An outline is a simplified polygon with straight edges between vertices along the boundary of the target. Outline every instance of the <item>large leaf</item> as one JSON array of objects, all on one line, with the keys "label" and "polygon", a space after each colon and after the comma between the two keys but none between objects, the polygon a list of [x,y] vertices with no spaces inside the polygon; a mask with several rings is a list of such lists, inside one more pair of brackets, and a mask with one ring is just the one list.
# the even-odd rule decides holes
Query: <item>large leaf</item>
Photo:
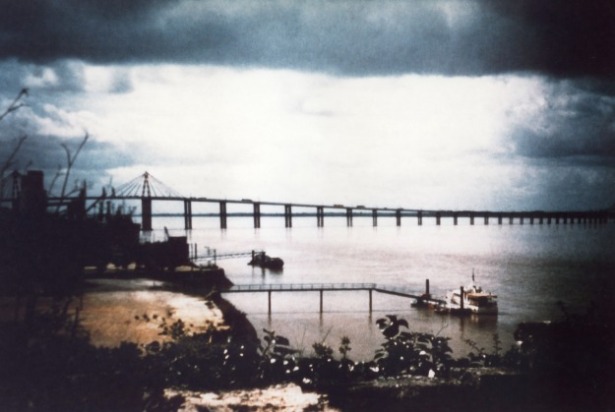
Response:
[{"label": "large leaf", "polygon": [[286,337],[282,336],[277,336],[276,335],[275,340],[276,345],[280,345],[289,346],[290,344],[290,342]]}]

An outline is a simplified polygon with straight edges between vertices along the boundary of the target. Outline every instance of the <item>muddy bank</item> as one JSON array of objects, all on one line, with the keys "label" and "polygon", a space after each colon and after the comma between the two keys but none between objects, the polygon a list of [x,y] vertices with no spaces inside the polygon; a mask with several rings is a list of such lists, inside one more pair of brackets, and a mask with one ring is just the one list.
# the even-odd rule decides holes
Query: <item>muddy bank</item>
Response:
[{"label": "muddy bank", "polygon": [[80,323],[89,334],[93,345],[114,347],[125,341],[144,345],[156,340],[162,341],[169,338],[161,335],[163,323],[167,325],[180,320],[187,326],[187,332],[200,333],[211,329],[228,334],[239,340],[252,341],[257,339],[255,330],[245,315],[220,296],[216,290],[225,289],[232,285],[221,269],[209,270],[205,273],[196,271],[176,272],[157,279],[133,277],[113,271],[88,280],[86,290],[75,310],[79,311]]},{"label": "muddy bank", "polygon": [[224,324],[228,327],[233,337],[240,341],[251,342],[258,342],[258,336],[255,328],[247,318],[245,313],[240,311],[228,301],[221,296],[220,292],[214,291],[206,295],[206,299],[212,303],[215,307],[219,309],[222,314],[224,320]]},{"label": "muddy bank", "polygon": [[312,392],[304,392],[297,384],[282,384],[264,388],[226,391],[222,392],[202,392],[171,390],[165,391],[165,395],[170,398],[176,395],[181,395],[186,400],[177,412],[195,412],[204,411],[219,412],[246,411],[304,411],[341,412],[329,406],[325,396]]}]

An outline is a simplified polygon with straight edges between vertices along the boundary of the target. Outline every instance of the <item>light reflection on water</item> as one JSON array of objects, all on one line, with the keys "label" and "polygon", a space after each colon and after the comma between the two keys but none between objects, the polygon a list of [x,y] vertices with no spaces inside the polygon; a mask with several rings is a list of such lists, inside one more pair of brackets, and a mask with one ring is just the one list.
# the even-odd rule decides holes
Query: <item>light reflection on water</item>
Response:
[{"label": "light reflection on water", "polygon": [[180,319],[193,331],[203,331],[210,325],[219,325],[222,321],[222,315],[219,310],[207,308],[203,299],[169,291],[160,290],[161,283],[143,279],[133,280],[97,280],[93,282],[94,288],[84,296],[80,318],[84,327],[88,332],[93,344],[101,346],[116,346],[124,340],[142,344],[166,339],[160,335],[162,330],[160,326],[164,320],[169,324]]},{"label": "light reflection on water", "polygon": [[[430,279],[432,294],[443,295],[449,290],[469,283],[473,269],[482,288],[498,293],[500,312],[497,317],[476,319],[444,316],[411,308],[409,299],[373,293],[373,314],[369,315],[367,292],[324,292],[324,314],[319,314],[319,293],[272,293],[272,317],[267,314],[267,293],[231,294],[224,296],[246,314],[257,330],[268,328],[288,337],[294,345],[309,351],[314,342],[323,341],[336,350],[342,336],[350,336],[353,359],[369,359],[382,340],[374,321],[390,312],[408,319],[412,330],[434,333],[451,337],[456,356],[465,355],[470,349],[462,340],[470,339],[491,350],[493,333],[498,333],[507,349],[512,343],[512,333],[518,322],[549,319],[562,315],[556,304],[559,299],[577,310],[583,310],[591,299],[610,303],[614,295],[612,275],[615,271],[615,259],[611,251],[615,225],[560,224],[556,225],[523,224],[483,225],[482,221],[472,226],[460,219],[458,227],[444,219],[440,227],[427,219],[420,228],[413,219],[404,220],[401,227],[396,226],[393,218],[380,218],[377,227],[372,227],[371,218],[354,218],[354,227],[347,227],[345,218],[325,218],[325,228],[317,228],[315,218],[294,218],[292,230],[284,228],[284,218],[262,218],[262,229],[252,229],[252,219],[229,218],[229,230],[219,230],[217,218],[194,218],[188,241],[197,244],[201,254],[207,245],[221,253],[262,249],[272,256],[278,256],[285,260],[284,272],[277,274],[247,266],[248,258],[218,261],[233,283],[321,283],[365,282],[408,287],[419,292],[424,289],[425,279]],[[154,227],[168,227],[173,235],[184,234],[182,218],[154,218]]]}]

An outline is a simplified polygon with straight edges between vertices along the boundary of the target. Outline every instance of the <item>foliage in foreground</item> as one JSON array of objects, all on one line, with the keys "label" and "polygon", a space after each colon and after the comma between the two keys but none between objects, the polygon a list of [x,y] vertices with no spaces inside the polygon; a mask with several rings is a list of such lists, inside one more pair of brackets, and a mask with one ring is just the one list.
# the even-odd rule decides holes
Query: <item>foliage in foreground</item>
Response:
[{"label": "foliage in foreground", "polygon": [[0,401],[6,410],[89,411],[176,410],[183,400],[179,398],[165,399],[164,388],[174,388],[206,391],[258,387],[287,382],[297,383],[305,389],[329,391],[347,387],[352,383],[402,376],[420,376],[447,381],[477,367],[506,367],[525,373],[531,381],[545,390],[534,395],[546,402],[561,402],[560,394],[550,392],[563,385],[570,394],[564,398],[589,398],[595,407],[609,404],[605,396],[613,384],[613,348],[615,342],[611,325],[594,311],[583,316],[569,317],[562,321],[550,324],[521,324],[515,337],[524,341],[523,345],[503,353],[498,336],[494,336],[493,352],[488,352],[469,341],[472,351],[466,358],[454,359],[446,337],[410,331],[406,320],[390,315],[376,321],[384,339],[371,361],[355,362],[348,357],[351,347],[349,339],[343,337],[337,352],[323,343],[314,343],[312,356],[302,355],[290,346],[289,340],[265,329],[263,340],[239,338],[229,331],[208,330],[194,334],[181,320],[161,325],[162,334],[169,339],[141,347],[127,342],[116,348],[95,348],[76,324],[52,312],[41,316],[37,325],[10,324],[4,326],[0,338]]}]

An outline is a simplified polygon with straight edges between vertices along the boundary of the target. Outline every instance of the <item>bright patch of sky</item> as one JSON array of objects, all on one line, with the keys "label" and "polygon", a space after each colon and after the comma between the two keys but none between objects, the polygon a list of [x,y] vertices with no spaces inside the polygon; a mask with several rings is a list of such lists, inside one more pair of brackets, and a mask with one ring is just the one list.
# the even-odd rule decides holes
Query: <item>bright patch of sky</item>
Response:
[{"label": "bright patch of sky", "polygon": [[[526,160],[514,156],[514,143],[510,139],[511,131],[528,118],[541,118],[544,107],[544,81],[538,77],[514,76],[451,77],[418,75],[375,77],[340,77],[286,70],[232,69],[221,67],[168,65],[164,66],[112,67],[84,67],[85,93],[73,103],[80,111],[84,129],[97,138],[131,150],[136,163],[131,166],[108,171],[116,182],[127,181],[147,170],[184,195],[303,202],[318,202],[432,208],[512,208],[511,187],[525,188]],[[112,93],[118,77],[130,86],[125,93]],[[60,133],[52,125],[42,126],[42,133]],[[538,190],[529,188],[527,199]]]}]

